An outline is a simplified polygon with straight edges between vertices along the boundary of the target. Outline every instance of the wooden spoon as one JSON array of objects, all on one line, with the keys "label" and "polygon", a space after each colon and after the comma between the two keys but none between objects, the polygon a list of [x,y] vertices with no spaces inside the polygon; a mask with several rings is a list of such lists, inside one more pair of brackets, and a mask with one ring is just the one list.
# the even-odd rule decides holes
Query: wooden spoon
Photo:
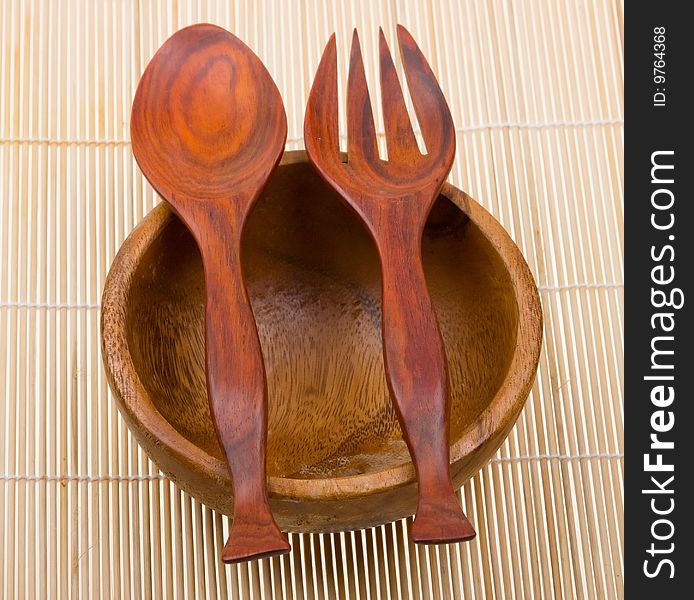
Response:
[{"label": "wooden spoon", "polygon": [[384,162],[379,156],[372,112],[357,33],[353,37],[347,89],[347,162],[339,154],[336,49],[334,33],[327,44],[310,93],[305,117],[304,138],[309,157],[323,177],[336,189],[367,226],[379,252],[382,272],[382,332],[387,379],[398,417],[416,469],[419,485],[418,508],[409,536],[416,542],[435,543],[465,540],[475,536],[475,531],[463,513],[454,493],[449,470],[449,412],[448,375],[443,344],[424,275],[421,257],[421,239],[427,216],[451,167],[455,152],[455,132],[447,103],[427,62],[411,36],[402,26],[397,26],[400,49],[412,99],[427,149],[426,155],[419,151],[390,53],[382,31],[380,35],[381,87],[388,160]]},{"label": "wooden spoon", "polygon": [[206,352],[208,397],[216,431],[232,473],[235,517],[221,558],[227,563],[289,552],[291,546],[274,521],[266,495],[266,437],[267,433],[266,382],[260,343],[243,278],[241,263],[241,235],[247,215],[282,155],[287,132],[286,117],[278,89],[258,57],[236,37],[220,27],[204,24],[181,29],[165,42],[152,59],[140,80],[132,107],[131,132],[133,152],[142,171],[156,190],[173,208],[193,234],[203,257],[206,291]]}]

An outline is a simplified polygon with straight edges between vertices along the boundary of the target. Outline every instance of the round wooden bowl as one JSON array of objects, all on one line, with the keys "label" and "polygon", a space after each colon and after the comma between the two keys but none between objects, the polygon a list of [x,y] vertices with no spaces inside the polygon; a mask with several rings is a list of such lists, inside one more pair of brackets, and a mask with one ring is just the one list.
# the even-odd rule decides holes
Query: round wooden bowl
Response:
[{"label": "round wooden bowl", "polygon": [[[277,523],[285,530],[323,532],[372,526],[413,514],[416,506],[416,477],[388,394],[383,365],[380,325],[380,271],[375,248],[366,230],[313,170],[304,152],[287,152],[246,224],[242,259],[266,365],[268,389],[268,492]],[[133,231],[119,251],[106,281],[102,309],[102,349],[105,368],[118,406],[133,434],[158,467],[184,490],[216,510],[233,515],[232,485],[211,422],[206,393],[204,350],[204,280],[199,252],[190,234],[166,205],[161,203]],[[425,272],[443,336],[449,367],[452,401],[450,433],[451,473],[457,487],[478,471],[496,451],[519,415],[534,379],[541,345],[541,310],[536,286],[522,255],[499,223],[465,193],[445,184],[422,237]]]}]

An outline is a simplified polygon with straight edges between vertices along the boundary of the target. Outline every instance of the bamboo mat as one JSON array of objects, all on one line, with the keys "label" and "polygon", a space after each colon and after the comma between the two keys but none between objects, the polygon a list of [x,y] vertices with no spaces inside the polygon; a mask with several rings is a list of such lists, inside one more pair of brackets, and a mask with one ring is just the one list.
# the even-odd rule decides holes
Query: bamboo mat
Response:
[{"label": "bamboo mat", "polygon": [[[126,598],[615,598],[623,595],[623,8],[620,0],[434,1],[383,0],[379,2],[146,0],[1,0],[0,5],[0,413],[0,598]],[[110,399],[99,353],[99,301],[107,270],[122,241],[158,200],[135,166],[129,143],[129,108],[141,72],[160,44],[180,26],[204,21],[220,24],[241,37],[264,61],[284,96],[289,124],[288,148],[302,148],[303,112],[312,77],[330,32],[337,30],[341,72],[344,76],[351,28],[359,27],[372,94],[377,91],[377,27],[381,23],[392,46],[397,22],[405,23],[429,58],[450,103],[457,129],[458,155],[449,180],[475,197],[504,225],[524,253],[540,287],[545,316],[545,338],[536,384],[516,427],[490,464],[461,490],[464,507],[479,531],[477,539],[466,545],[420,548],[407,544],[405,520],[370,530],[330,535],[291,535],[292,555],[226,568],[217,560],[229,522],[190,498],[159,474],[129,434]]]}]

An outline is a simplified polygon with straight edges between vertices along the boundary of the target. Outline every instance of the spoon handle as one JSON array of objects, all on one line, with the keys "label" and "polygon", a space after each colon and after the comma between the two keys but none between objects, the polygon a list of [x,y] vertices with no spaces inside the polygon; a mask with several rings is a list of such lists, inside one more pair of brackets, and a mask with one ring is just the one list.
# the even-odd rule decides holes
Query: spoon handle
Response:
[{"label": "spoon handle", "polygon": [[266,491],[266,441],[267,431],[266,384],[263,359],[255,321],[243,279],[240,252],[240,235],[223,235],[228,232],[207,228],[201,247],[205,271],[206,299],[206,354],[209,403],[216,431],[232,475],[234,498],[234,515],[229,537],[222,554],[223,562],[236,562],[290,551],[289,543],[276,524],[268,503]]},{"label": "spoon handle", "polygon": [[378,243],[382,266],[382,331],[386,372],[392,399],[417,473],[419,492],[417,512],[410,534],[412,541],[426,543],[461,541],[475,536],[474,529],[465,516],[455,495],[450,475],[449,458],[449,424],[450,402],[448,391],[448,377],[444,347],[423,271],[421,256],[421,231],[401,222],[391,221],[391,226],[379,236]]}]

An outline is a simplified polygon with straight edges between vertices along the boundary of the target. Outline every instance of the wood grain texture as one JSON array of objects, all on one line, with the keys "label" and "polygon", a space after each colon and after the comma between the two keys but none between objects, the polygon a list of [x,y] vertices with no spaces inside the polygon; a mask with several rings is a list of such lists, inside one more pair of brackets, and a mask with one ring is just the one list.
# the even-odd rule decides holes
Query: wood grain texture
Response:
[{"label": "wood grain texture", "polygon": [[[243,265],[266,366],[268,389],[268,489],[272,511],[283,530],[324,532],[372,526],[414,513],[418,488],[414,471],[391,401],[384,372],[380,305],[381,277],[378,253],[366,229],[308,163],[305,152],[286,153],[248,219],[243,240]],[[205,295],[202,259],[194,239],[167,205],[158,206],[126,240],[111,268],[103,295],[102,345],[106,371],[120,409],[140,444],[170,478],[204,503],[231,516],[234,510],[231,483],[210,415],[205,385],[204,332]],[[422,244],[424,270],[444,342],[450,380],[451,475],[455,486],[460,486],[494,454],[517,418],[533,381],[541,344],[541,311],[535,283],[520,252],[497,221],[462,191],[445,184],[425,226]]]},{"label": "wood grain texture", "polygon": [[399,25],[398,37],[409,88],[427,150],[423,155],[418,148],[391,55],[382,30],[379,38],[381,86],[388,159],[379,157],[373,116],[357,32],[353,36],[347,90],[347,130],[348,148],[346,162],[338,150],[338,131],[337,62],[335,36],[331,37],[317,71],[306,110],[304,138],[308,154],[318,171],[336,189],[367,226],[379,254],[382,276],[382,331],[385,365],[389,390],[417,473],[419,496],[416,516],[409,535],[415,542],[436,543],[469,540],[476,534],[456,499],[449,471],[450,402],[448,373],[443,343],[422,267],[421,242],[424,224],[452,164],[455,153],[454,125],[445,99],[427,62],[409,33]]},{"label": "wood grain texture", "polygon": [[206,297],[205,334],[207,386],[213,422],[233,478],[235,515],[228,541],[222,553],[223,561],[231,562],[286,552],[291,548],[274,521],[266,495],[266,380],[259,341],[243,278],[241,262],[241,238],[246,216],[280,158],[286,137],[286,119],[279,92],[260,60],[238,39],[224,29],[211,25],[195,25],[179,31],[166,41],[151,60],[140,81],[133,104],[131,122],[132,149],[144,174],[162,197],[167,200],[193,234],[203,259]]}]

